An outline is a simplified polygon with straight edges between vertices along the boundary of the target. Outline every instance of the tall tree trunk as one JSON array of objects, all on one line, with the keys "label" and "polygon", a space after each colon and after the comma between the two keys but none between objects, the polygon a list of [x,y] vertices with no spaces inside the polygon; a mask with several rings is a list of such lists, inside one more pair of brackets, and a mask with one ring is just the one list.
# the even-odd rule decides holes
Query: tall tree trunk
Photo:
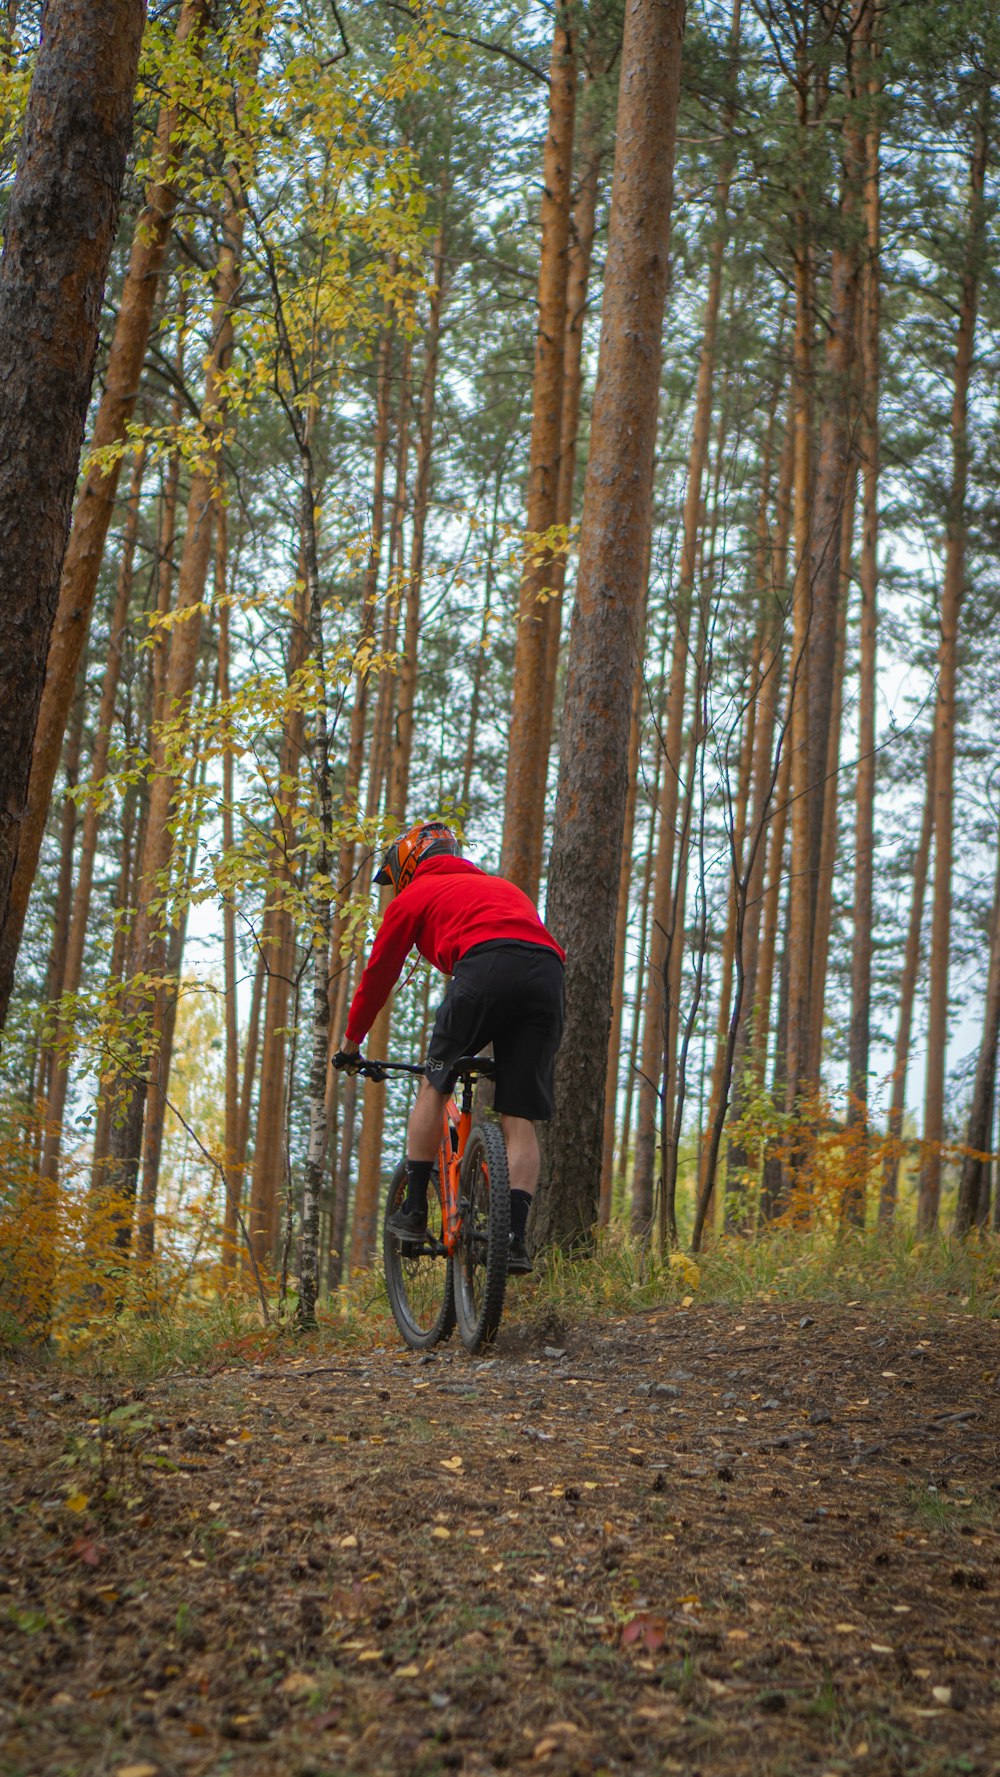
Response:
[{"label": "tall tree trunk", "polygon": [[890,1107],[888,1118],[879,1209],[879,1225],[889,1226],[894,1218],[897,1201],[906,1087],[912,1031],[913,1013],[920,962],[922,926],[935,812],[935,762],[933,734],[928,747],[922,826],[912,867],[912,894],[899,991],[899,1004]]},{"label": "tall tree trunk", "polygon": [[877,42],[872,40],[866,83],[870,106],[865,135],[865,256],[861,287],[861,397],[859,421],[859,449],[862,483],[862,533],[859,572],[861,599],[858,747],[855,806],[851,1011],[848,1044],[848,1127],[868,1127],[875,834],[878,556],[879,434],[880,218],[880,134],[877,104],[881,84],[876,70]]},{"label": "tall tree trunk", "polygon": [[[0,552],[7,588],[0,610],[0,1029],[6,1017],[23,914],[12,898],[14,871],[24,824],[31,762],[92,380],[105,278],[114,240],[132,124],[132,107],[144,18],[143,0],[48,0],[6,220],[0,279]],[[54,746],[41,824],[58,761],[81,649],[66,677],[64,714]]]},{"label": "tall tree trunk", "polygon": [[838,599],[824,786],[822,831],[815,884],[815,901],[813,911],[813,939],[810,970],[810,1023],[806,1065],[807,1078],[814,1088],[819,1086],[821,1067],[826,988],[838,838],[839,790],[839,761],[842,727],[843,689],[846,654],[848,590],[850,580],[856,499],[857,463],[854,458],[841,514],[842,538],[840,554],[842,586]]},{"label": "tall tree trunk", "polygon": [[640,914],[637,953],[637,966],[628,1051],[624,1106],[616,1172],[617,1184],[613,1189],[613,1206],[616,1193],[620,1201],[624,1201],[626,1176],[631,1145],[636,1080],[638,1071],[642,1016],[641,976],[646,961],[652,898],[653,869],[656,846],[656,824],[663,755],[662,747],[655,748],[653,780],[650,792],[649,822],[640,898]]},{"label": "tall tree trunk", "polygon": [[435,246],[433,278],[425,346],[425,358],[421,388],[417,456],[413,503],[411,556],[406,584],[406,608],[403,646],[398,677],[395,737],[386,810],[390,818],[402,825],[405,821],[412,751],[425,536],[429,502],[441,318],[445,293],[446,218],[442,212]]},{"label": "tall tree trunk", "polygon": [[620,1068],[627,936],[632,875],[633,850],[643,710],[646,691],[644,665],[645,600],[641,633],[638,641],[628,759],[628,782],[616,916],[614,968],[612,988],[612,1013],[605,1084],[602,1162],[598,1217],[599,1226],[607,1227],[610,1221],[613,1175],[614,1147]]},{"label": "tall tree trunk", "polygon": [[[32,883],[34,879],[73,688],[86,639],[109,527],[112,519],[123,457],[110,466],[95,462],[87,469],[77,496],[58,588],[58,598],[47,655],[24,817],[19,834],[9,913],[0,938],[0,1025],[13,974]],[[153,158],[154,173],[136,227],[91,440],[92,451],[122,442],[135,409],[163,261],[177,203],[173,179],[177,168],[180,112],[176,99],[169,96],[159,115]],[[179,49],[204,24],[207,0],[183,0],[174,38]],[[141,29],[142,15],[139,5],[105,1],[106,27],[115,31]],[[131,91],[126,98],[131,119]]]},{"label": "tall tree trunk", "polygon": [[[208,463],[192,472],[164,699],[166,721],[177,731],[191,700],[201,637],[201,606],[213,542],[215,504],[218,498],[218,460],[226,414],[225,374],[233,347],[233,316],[240,283],[245,215],[238,173],[233,165],[224,213],[213,309],[212,341],[206,364],[200,421],[206,438]],[[142,1060],[141,1026],[151,1007],[147,978],[163,973],[166,932],[158,903],[175,849],[170,815],[181,783],[162,736],[156,739],[135,921],[131,938],[129,972],[136,984],[125,996],[124,1017],[134,1029],[126,1044],[127,1060],[117,1087],[117,1106],[108,1171],[109,1189],[116,1200],[117,1244],[126,1251],[131,1240],[131,1208],[135,1194],[148,1076]]]},{"label": "tall tree trunk", "polygon": [[[236,907],[231,893],[225,893],[222,900],[225,1025],[224,1180],[225,1199],[223,1207],[222,1262],[225,1272],[231,1275],[236,1266],[238,1215],[242,1205],[243,1181],[243,1161],[240,1138],[239,1049],[237,986]],[[231,695],[230,670],[230,612],[227,583],[228,565],[228,524],[226,504],[220,501],[216,517],[215,604],[218,616],[218,698],[225,721]],[[234,853],[234,760],[232,747],[225,744],[222,759],[222,806],[221,817],[223,853],[228,857]]]},{"label": "tall tree trunk", "polygon": [[989,146],[992,92],[989,78],[985,76],[975,123],[968,200],[968,249],[963,263],[951,417],[952,479],[948,505],[946,556],[942,594],[935,730],[935,854],[923,1150],[918,1199],[917,1228],[924,1234],[936,1228],[941,1184],[948,1012],[953,824],[953,796],[958,626],[964,585],[968,464],[968,393],[972,364],[984,241],[984,188]]},{"label": "tall tree trunk", "polygon": [[[579,422],[583,383],[583,340],[594,238],[601,158],[600,128],[602,120],[595,106],[586,107],[581,146],[581,176],[571,215],[567,285],[559,466],[556,499],[555,522],[568,530],[573,520]],[[564,549],[553,556],[549,568],[549,597],[539,610],[546,634],[543,697],[539,716],[544,756],[539,762],[540,808],[538,816],[540,830],[544,831],[544,810],[559,664],[567,554]]]},{"label": "tall tree trunk", "polygon": [[[548,124],[544,150],[538,301],[527,503],[527,530],[535,536],[546,534],[556,522],[562,421],[572,159],[577,74],[574,44],[565,0],[557,0],[550,67]],[[542,734],[548,628],[542,611],[552,578],[552,552],[535,548],[522,573],[515,649],[513,695],[509,732],[501,871],[535,900],[539,885],[549,736]]]},{"label": "tall tree trunk", "polygon": [[[140,451],[134,461],[115,602],[111,620],[107,655],[90,767],[79,862],[68,926],[65,962],[60,992],[72,997],[79,991],[89,921],[100,817],[98,793],[107,773],[121,665],[123,640],[132,593],[134,558],[139,526],[141,487],[146,453]],[[44,1176],[56,1182],[69,1077],[68,1052],[54,1074],[48,1112],[48,1128],[42,1166]],[[69,1028],[60,1022],[56,1038],[56,1048],[68,1049]]]},{"label": "tall tree trunk", "polygon": [[818,1087],[825,986],[826,911],[819,906],[831,895],[831,871],[824,872],[823,849],[831,860],[836,849],[829,819],[836,818],[836,799],[829,773],[831,757],[837,758],[832,737],[839,638],[843,631],[842,601],[849,581],[842,568],[846,524],[845,511],[852,502],[856,476],[852,443],[858,259],[854,230],[864,168],[864,134],[858,108],[858,59],[864,58],[873,0],[853,0],[846,52],[847,104],[842,127],[843,169],[839,210],[839,236],[831,255],[828,325],[818,451],[810,507],[805,596],[808,614],[807,816],[808,822],[809,955],[807,1021],[797,1053],[797,1088],[813,1094]]},{"label": "tall tree trunk", "polygon": [[[363,1114],[358,1156],[358,1180],[355,1194],[350,1263],[352,1271],[369,1269],[374,1255],[381,1176],[381,1162],[385,1107],[385,1089],[373,1082],[364,1083]],[[368,824],[376,821],[390,765],[390,745],[389,720],[376,724],[372,740],[365,813]],[[370,1054],[383,1055],[388,1045],[391,1022],[391,999],[382,1007],[369,1033],[368,1046]],[[366,896],[370,891],[373,860],[369,855],[362,864],[357,880],[357,893]],[[406,424],[401,406],[398,469],[401,484],[405,474],[406,448]],[[393,676],[386,672],[384,684],[387,699],[391,699],[396,684]],[[404,809],[408,791],[408,778],[396,785]],[[402,575],[402,536],[398,537],[399,571]],[[384,908],[390,891],[382,890],[379,905]]]},{"label": "tall tree trunk", "polygon": [[304,432],[299,451],[302,478],[300,532],[306,588],[310,652],[319,691],[313,723],[310,754],[318,832],[315,856],[312,865],[312,951],[313,979],[312,1044],[308,1089],[309,1127],[303,1181],[301,1255],[299,1271],[299,1323],[305,1330],[315,1327],[320,1278],[320,1203],[327,1148],[326,1086],[329,1064],[329,966],[332,920],[329,887],[333,824],[333,788],[331,775],[321,591],[315,521],[316,499],[313,462],[308,436]]},{"label": "tall tree trunk", "polygon": [[989,929],[989,960],[982,1036],[965,1138],[966,1151],[963,1157],[956,1212],[955,1232],[963,1237],[985,1218],[982,1213],[988,1206],[990,1153],[996,1092],[998,1040],[1000,1036],[1000,855],[999,851]]},{"label": "tall tree trunk", "polygon": [[[724,124],[725,140],[716,183],[715,226],[711,249],[685,495],[681,555],[676,600],[676,627],[671,669],[664,745],[666,757],[662,780],[650,950],[645,986],[642,1055],[638,1091],[638,1115],[632,1197],[632,1231],[643,1233],[651,1221],[660,1081],[664,1049],[663,1012],[665,993],[664,966],[668,932],[672,919],[670,901],[675,857],[680,763],[683,741],[691,601],[695,578],[702,505],[702,488],[709,447],[718,322],[728,224],[727,217],[733,160],[729,138],[735,113],[728,104]],[[740,0],[733,0],[730,42],[731,58],[735,64],[740,26]]]},{"label": "tall tree trunk", "polygon": [[685,0],[633,0],[626,10],[612,199],[603,301],[600,352],[584,498],[575,610],[571,638],[548,902],[548,923],[567,951],[567,1021],[557,1066],[556,1112],[547,1139],[548,1175],[534,1201],[535,1242],[570,1246],[589,1241],[599,1198],[605,1069],[610,1022],[615,918],[626,794],[630,701],[620,690],[632,683],[635,638],[649,541],[663,318],[668,277],[674,152]]},{"label": "tall tree trunk", "polygon": [[[782,764],[774,752],[782,685],[784,652],[783,619],[780,601],[786,591],[794,451],[794,425],[791,413],[786,424],[775,499],[775,524],[772,532],[769,505],[769,476],[765,481],[758,513],[755,559],[763,641],[759,669],[747,858],[743,881],[737,887],[739,924],[735,944],[737,991],[733,1014],[736,1024],[728,1081],[724,1073],[720,1103],[730,1095],[729,1124],[737,1126],[763,1078],[754,1063],[753,1033],[759,1018],[758,987],[761,958],[768,839],[775,816],[775,792]],[[745,1185],[750,1160],[744,1146],[731,1128],[726,1177],[727,1223],[731,1225]],[[705,1185],[714,1184],[709,1163]],[[782,759],[788,753],[781,733]]]}]

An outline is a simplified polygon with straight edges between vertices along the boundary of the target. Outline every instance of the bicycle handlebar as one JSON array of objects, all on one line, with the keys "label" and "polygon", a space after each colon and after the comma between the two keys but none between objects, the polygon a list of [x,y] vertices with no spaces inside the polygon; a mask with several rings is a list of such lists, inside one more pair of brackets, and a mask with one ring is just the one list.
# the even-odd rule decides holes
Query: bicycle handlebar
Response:
[{"label": "bicycle handlebar", "polygon": [[[384,1082],[392,1071],[422,1078],[426,1071],[421,1065],[377,1060],[338,1051],[332,1059],[332,1066],[339,1071],[351,1071],[375,1082]],[[455,1065],[454,1072],[456,1077],[472,1076],[478,1074],[488,1078],[494,1077],[494,1063],[489,1057],[481,1056],[460,1057]]]}]

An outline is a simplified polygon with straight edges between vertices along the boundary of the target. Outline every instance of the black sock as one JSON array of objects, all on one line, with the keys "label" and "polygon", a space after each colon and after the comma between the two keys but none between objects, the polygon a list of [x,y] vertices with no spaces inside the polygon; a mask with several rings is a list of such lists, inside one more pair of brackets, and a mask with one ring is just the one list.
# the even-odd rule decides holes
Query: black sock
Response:
[{"label": "black sock", "polygon": [[510,1193],[510,1222],[512,1235],[523,1242],[525,1238],[528,1218],[532,1201],[532,1195],[519,1189],[512,1189]]},{"label": "black sock", "polygon": [[418,1213],[426,1218],[428,1189],[433,1165],[433,1161],[418,1161],[407,1159],[407,1188],[403,1209],[405,1213]]}]

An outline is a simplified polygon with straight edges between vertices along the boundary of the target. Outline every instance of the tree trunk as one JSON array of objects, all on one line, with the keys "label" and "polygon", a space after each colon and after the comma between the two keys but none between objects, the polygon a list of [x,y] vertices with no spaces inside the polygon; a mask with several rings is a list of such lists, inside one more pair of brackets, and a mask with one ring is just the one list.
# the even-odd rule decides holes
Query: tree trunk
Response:
[{"label": "tree trunk", "polygon": [[598,1220],[600,1227],[607,1227],[610,1220],[613,1174],[614,1148],[620,1068],[627,935],[632,877],[633,849],[643,709],[646,692],[644,665],[645,599],[641,632],[638,640],[628,759],[628,782],[616,916],[614,968],[612,990],[612,1013],[605,1085],[602,1160]]},{"label": "tree trunk", "polygon": [[990,1154],[996,1091],[998,1039],[1000,1035],[1000,856],[999,852],[989,930],[989,958],[982,1039],[979,1051],[972,1100],[968,1120],[956,1212],[955,1232],[964,1237],[985,1218],[980,1213],[988,1207]]},{"label": "tree trunk", "polygon": [[[544,153],[538,300],[526,522],[532,537],[544,536],[556,522],[562,421],[572,159],[577,74],[574,45],[565,0],[557,0],[549,77],[549,111]],[[549,734],[543,734],[547,641],[544,601],[551,590],[552,558],[549,549],[534,547],[521,577],[514,664],[513,698],[509,730],[501,872],[536,900],[540,876]]]},{"label": "tree trunk", "polygon": [[[794,418],[788,414],[775,499],[775,527],[771,533],[767,481],[758,511],[756,570],[763,638],[758,682],[747,862],[738,896],[742,901],[735,947],[737,998],[733,1014],[736,1026],[728,1080],[723,1076],[722,1099],[729,1097],[729,1122],[736,1126],[761,1084],[762,1072],[755,1064],[754,1032],[762,1014],[758,1002],[765,901],[765,863],[769,836],[775,817],[775,796],[783,759],[787,756],[784,731],[780,732],[781,756],[774,757],[783,670],[783,616],[780,601],[786,590],[794,450]],[[743,1194],[750,1160],[745,1147],[731,1130],[726,1175],[726,1224],[732,1227],[737,1204]],[[770,992],[770,977],[762,985]],[[708,1172],[705,1183],[715,1183]]]},{"label": "tree trunk", "polygon": [[810,508],[807,554],[808,662],[807,762],[809,850],[809,922],[808,1021],[797,1056],[799,1088],[811,1094],[818,1088],[824,999],[828,912],[833,867],[824,870],[824,850],[831,861],[835,853],[835,837],[829,826],[837,811],[835,788],[829,776],[830,761],[837,756],[833,738],[839,640],[843,633],[842,598],[846,597],[848,578],[842,570],[846,508],[852,504],[856,477],[852,444],[858,257],[853,232],[864,167],[864,138],[858,111],[857,58],[865,53],[873,0],[853,0],[847,43],[846,106],[842,128],[843,166],[839,212],[840,236],[831,253],[829,311],[819,442]]},{"label": "tree trunk", "polygon": [[[243,1168],[240,1139],[239,1048],[237,988],[236,909],[232,894],[225,894],[222,902],[225,1023],[224,1192],[222,1243],[222,1269],[231,1276],[235,1269],[238,1235],[238,1213],[242,1206]],[[230,674],[230,611],[227,592],[228,522],[226,505],[220,501],[216,517],[215,605],[218,616],[218,698],[225,721],[231,693]],[[224,854],[231,857],[234,845],[234,761],[232,748],[225,744],[222,760],[222,841]]]},{"label": "tree trunk", "polygon": [[873,40],[866,82],[871,108],[866,128],[864,205],[866,250],[861,287],[861,396],[859,420],[859,449],[862,483],[862,533],[859,572],[861,597],[858,744],[855,808],[851,1009],[848,1043],[848,1127],[867,1127],[868,1117],[874,888],[876,755],[879,440],[880,202],[880,133],[876,106],[881,85],[874,64],[878,46]]},{"label": "tree trunk", "polygon": [[[79,863],[68,927],[65,962],[60,992],[72,997],[79,992],[85,947],[90,921],[91,898],[100,818],[98,794],[107,772],[121,664],[123,642],[132,593],[134,558],[139,526],[141,487],[146,453],[140,451],[134,462],[116,594],[90,768]],[[69,1057],[67,1052],[54,1074],[48,1109],[48,1128],[42,1166],[43,1175],[54,1183],[58,1176],[58,1165],[69,1078]],[[70,1033],[66,1024],[59,1024],[55,1047],[67,1049]]]},{"label": "tree trunk", "polygon": [[[114,240],[132,124],[132,105],[144,19],[143,0],[48,0],[6,221],[0,278],[0,551],[7,585],[0,612],[0,1029],[6,1017],[23,912],[11,902],[14,872],[25,815],[31,762],[94,366],[105,277]],[[81,651],[66,676],[63,722],[58,729],[44,805],[54,778]]]},{"label": "tree trunk", "polygon": [[[218,498],[218,461],[226,413],[225,375],[233,347],[233,315],[240,282],[245,214],[236,167],[232,167],[224,217],[213,308],[212,341],[206,364],[201,420],[210,462],[192,472],[164,697],[165,719],[176,732],[184,718],[193,690],[201,636],[201,606],[213,541],[215,504]],[[141,1026],[151,1006],[147,978],[161,974],[166,936],[158,905],[174,851],[171,814],[179,786],[176,765],[171,765],[162,735],[155,742],[136,916],[130,946],[130,970],[136,984],[125,996],[124,1017],[133,1030],[126,1043],[127,1061],[117,1088],[117,1107],[108,1168],[109,1187],[117,1203],[117,1244],[126,1251],[131,1239],[131,1206],[134,1200],[148,1077],[141,1055]]]},{"label": "tree trunk", "polygon": [[[632,1196],[632,1230],[640,1235],[649,1227],[652,1211],[657,1119],[663,1050],[664,962],[671,915],[670,900],[675,858],[680,761],[683,741],[691,598],[694,585],[702,504],[702,486],[709,449],[717,334],[732,170],[732,151],[726,140],[716,183],[715,228],[712,242],[685,494],[681,555],[676,600],[676,628],[668,696],[657,854],[654,881],[651,945],[645,987],[642,1054],[638,1091],[638,1114]],[[731,57],[735,62],[740,26],[740,0],[733,0],[730,41]],[[730,135],[734,113],[728,104],[722,129]]]},{"label": "tree trunk", "polygon": [[442,213],[435,246],[433,278],[425,346],[425,360],[421,388],[418,443],[413,505],[411,553],[407,583],[404,639],[398,679],[395,736],[386,813],[401,826],[405,821],[412,751],[425,534],[429,503],[440,330],[445,290],[446,224]]},{"label": "tree trunk", "polygon": [[839,769],[846,648],[848,591],[851,569],[858,465],[855,458],[849,472],[849,482],[841,513],[842,537],[840,552],[842,586],[838,599],[824,786],[822,828],[815,887],[815,904],[813,910],[813,940],[810,971],[810,1028],[805,1072],[813,1090],[819,1087],[821,1069],[825,1000],[839,821]]},{"label": "tree trunk", "polygon": [[991,85],[985,77],[976,120],[970,170],[968,249],[963,263],[951,417],[952,481],[948,505],[946,556],[942,593],[935,730],[935,855],[923,1149],[917,1215],[918,1231],[924,1235],[937,1227],[941,1183],[948,1011],[956,693],[958,627],[964,584],[966,536],[966,493],[968,477],[968,393],[972,364],[984,241],[984,189],[990,134]]},{"label": "tree trunk", "polygon": [[640,917],[637,952],[637,964],[627,1065],[624,1107],[617,1165],[617,1195],[620,1202],[624,1200],[626,1175],[629,1156],[642,1021],[641,973],[646,961],[651,908],[654,859],[656,848],[656,824],[662,764],[662,748],[658,746],[655,751],[653,779],[650,794],[649,825],[640,898]]},{"label": "tree trunk", "polygon": [[[582,174],[572,209],[567,282],[560,447],[555,522],[569,531],[573,518],[579,421],[583,382],[582,348],[596,220],[601,154],[599,135],[602,120],[592,105],[586,112],[581,152]],[[560,651],[567,550],[554,554],[549,565],[549,598],[541,607],[541,618],[546,633],[543,695],[539,718],[543,742],[543,756],[539,763],[540,806],[538,816],[540,834],[544,831],[545,794],[552,741],[556,689]]]},{"label": "tree trunk", "polygon": [[599,1197],[605,1068],[610,1024],[615,919],[626,795],[630,700],[621,690],[632,683],[635,640],[650,533],[652,484],[664,310],[668,276],[674,152],[685,0],[630,0],[626,13],[599,361],[584,499],[548,900],[548,923],[567,951],[567,1021],[557,1067],[556,1113],[547,1140],[548,1175],[534,1201],[535,1243],[573,1246],[590,1239]]},{"label": "tree trunk", "polygon": [[894,1219],[898,1190],[898,1179],[915,995],[920,962],[922,925],[934,821],[935,797],[934,741],[932,735],[928,749],[925,795],[921,831],[912,867],[912,894],[899,991],[899,1008],[892,1080],[892,1093],[888,1118],[879,1209],[879,1227],[887,1227]]},{"label": "tree trunk", "polygon": [[312,1050],[308,1086],[309,1128],[303,1179],[302,1222],[298,1319],[303,1329],[315,1328],[320,1278],[320,1203],[327,1148],[326,1087],[330,1047],[329,964],[332,920],[329,887],[333,822],[333,789],[331,771],[321,593],[315,519],[316,496],[312,457],[307,434],[299,446],[302,478],[300,530],[309,626],[309,645],[318,687],[310,754],[318,828],[316,852],[313,863],[312,924],[313,1001],[312,1022]]}]

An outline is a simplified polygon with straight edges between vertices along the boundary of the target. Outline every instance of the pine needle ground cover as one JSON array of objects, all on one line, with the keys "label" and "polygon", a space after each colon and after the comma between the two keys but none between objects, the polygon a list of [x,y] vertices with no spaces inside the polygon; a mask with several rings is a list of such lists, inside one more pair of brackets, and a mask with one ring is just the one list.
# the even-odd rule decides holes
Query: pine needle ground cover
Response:
[{"label": "pine needle ground cover", "polygon": [[0,1770],[8,1777],[172,1777],[173,1773],[316,1777],[330,1773],[733,1773],[1000,1773],[1000,1364],[994,1319],[948,1308],[940,1298],[925,1310],[868,1302],[679,1302],[568,1326],[553,1312],[513,1313],[492,1355],[473,1360],[452,1347],[418,1358],[391,1341],[301,1344],[271,1357],[140,1382],[18,1363],[3,1372],[0,1604]]}]

